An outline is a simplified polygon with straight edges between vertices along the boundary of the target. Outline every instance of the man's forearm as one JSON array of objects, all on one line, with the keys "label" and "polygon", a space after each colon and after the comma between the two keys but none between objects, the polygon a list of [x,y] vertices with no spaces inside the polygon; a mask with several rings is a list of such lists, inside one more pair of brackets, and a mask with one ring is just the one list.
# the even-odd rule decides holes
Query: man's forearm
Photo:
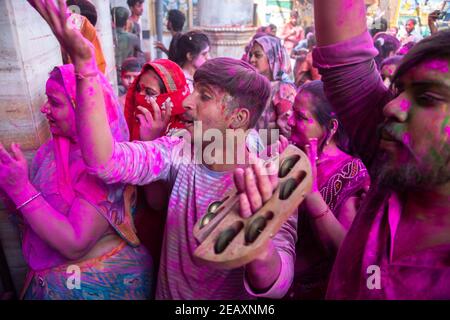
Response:
[{"label": "man's forearm", "polygon": [[314,0],[315,27],[318,46],[324,46],[340,42],[361,34],[367,28],[366,23],[366,13],[364,0]]}]

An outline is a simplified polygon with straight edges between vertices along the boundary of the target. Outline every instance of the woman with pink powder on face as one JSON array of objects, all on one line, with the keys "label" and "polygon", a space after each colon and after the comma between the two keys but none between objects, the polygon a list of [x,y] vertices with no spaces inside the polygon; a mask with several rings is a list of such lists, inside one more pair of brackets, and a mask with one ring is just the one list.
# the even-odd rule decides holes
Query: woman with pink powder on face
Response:
[{"label": "woman with pink powder on face", "polygon": [[287,296],[288,299],[324,299],[331,270],[335,256],[354,218],[362,197],[370,185],[369,175],[362,161],[348,153],[348,139],[340,123],[332,111],[332,107],[326,98],[321,81],[312,81],[299,88],[294,105],[294,113],[288,122],[291,127],[291,142],[308,153],[316,178],[313,184],[312,192],[305,197],[304,203],[299,209],[298,241],[296,247],[296,257],[295,272],[293,284]]},{"label": "woman with pink powder on face", "polygon": [[287,120],[292,111],[292,106],[295,96],[295,86],[288,76],[291,70],[290,60],[285,48],[281,44],[280,39],[272,36],[262,36],[252,40],[249,45],[248,62],[256,68],[260,74],[264,75],[271,83],[272,88],[270,101],[258,123],[257,129],[278,129],[280,134],[288,138],[290,135],[290,128],[287,124]]},{"label": "woman with pink powder on face", "polygon": [[[75,124],[75,110],[76,82],[73,64],[56,67],[51,73],[46,88],[48,102],[41,108],[48,120],[53,138],[47,143],[40,147],[32,163],[29,179],[27,163],[18,146],[13,143],[10,154],[0,145],[0,187],[17,206],[23,233],[23,253],[30,269],[23,292],[24,299],[43,300],[73,300],[96,299],[106,300],[129,299],[147,299],[151,297],[152,259],[145,249],[139,245],[139,241],[135,234],[124,185],[118,184],[108,186],[99,179],[88,174],[78,145]],[[104,99],[112,134],[120,141],[128,141],[128,130],[118,102],[106,79],[101,75]],[[72,291],[66,284],[72,280],[73,271],[68,272],[70,265],[80,269],[80,287]]]}]

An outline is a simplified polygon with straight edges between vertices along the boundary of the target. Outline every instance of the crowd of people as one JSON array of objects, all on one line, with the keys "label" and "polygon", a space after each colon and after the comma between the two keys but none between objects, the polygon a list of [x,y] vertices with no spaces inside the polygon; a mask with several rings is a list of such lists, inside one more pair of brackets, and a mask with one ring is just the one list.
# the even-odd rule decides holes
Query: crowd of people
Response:
[{"label": "crowd of people", "polygon": [[[64,1],[57,7],[48,0],[27,0],[50,26],[64,53],[65,65],[54,67],[44,88],[49,101],[41,108],[49,123],[52,139],[40,147],[29,168],[19,145],[13,144],[8,152],[0,143],[0,187],[16,209],[23,236],[23,254],[30,270],[21,297],[25,299],[352,299],[450,299],[450,261],[450,31],[433,30],[432,35],[420,41],[412,35],[414,23],[407,23],[406,36],[399,39],[385,28],[367,30],[364,1],[324,0],[314,0],[315,25],[304,28],[298,25],[299,14],[294,11],[278,37],[276,25],[259,28],[246,47],[241,59],[209,56],[210,40],[202,31],[183,32],[185,17],[179,10],[169,10],[167,27],[173,36],[168,50],[160,41],[154,46],[166,54],[168,59],[149,60],[141,50],[139,18],[144,0],[127,0],[131,10],[119,7],[112,10],[117,67],[121,89],[117,96],[104,75],[104,61],[96,35],[90,36],[95,8],[67,16]],[[313,172],[312,189],[255,260],[234,270],[216,269],[198,262],[193,254],[199,244],[192,234],[196,224],[208,211],[208,207],[235,187],[238,191],[240,216],[247,218],[259,210],[278,189],[278,176],[260,156],[269,149],[279,155],[291,143],[306,152]],[[214,154],[206,152],[210,142],[203,139],[212,129],[224,135],[245,131],[246,139],[217,147]],[[77,265],[83,274],[79,290],[67,289],[67,267]],[[245,151],[245,163],[217,161],[218,154],[236,159],[240,149]],[[196,163],[194,153],[201,153],[201,161]],[[265,139],[259,132],[269,132]]]}]

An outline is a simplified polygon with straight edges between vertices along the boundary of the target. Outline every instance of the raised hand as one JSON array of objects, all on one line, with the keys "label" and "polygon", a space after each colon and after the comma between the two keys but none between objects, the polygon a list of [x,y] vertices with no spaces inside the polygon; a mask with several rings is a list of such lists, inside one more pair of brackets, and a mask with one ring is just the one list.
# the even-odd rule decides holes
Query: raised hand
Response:
[{"label": "raised hand", "polygon": [[140,106],[137,107],[141,113],[136,115],[140,124],[140,136],[141,140],[146,141],[150,141],[158,138],[164,135],[170,120],[172,107],[172,103],[169,101],[163,104],[165,107],[162,111],[155,101],[152,97],[150,103],[152,107],[153,113],[146,109]]},{"label": "raised hand", "polygon": [[27,0],[45,20],[49,26],[63,49],[71,58],[75,66],[81,68],[92,62],[95,64],[95,59],[94,48],[91,42],[83,37],[76,26],[76,16],[71,16],[70,12],[67,9],[66,0],[57,0],[57,6],[53,0]]},{"label": "raised hand", "polygon": [[7,152],[0,142],[0,188],[3,189],[12,199],[16,195],[21,192],[23,188],[27,185],[29,181],[28,174],[28,169],[27,162],[19,146],[15,142],[11,146],[11,153]]}]

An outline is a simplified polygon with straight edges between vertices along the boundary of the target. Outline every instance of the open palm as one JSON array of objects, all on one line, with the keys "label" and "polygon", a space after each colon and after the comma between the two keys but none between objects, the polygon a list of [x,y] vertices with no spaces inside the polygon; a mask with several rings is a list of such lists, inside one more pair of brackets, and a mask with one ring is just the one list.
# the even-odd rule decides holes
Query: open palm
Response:
[{"label": "open palm", "polygon": [[27,0],[38,12],[48,24],[59,42],[62,48],[68,53],[75,65],[78,63],[82,63],[93,60],[94,54],[94,48],[90,41],[84,38],[76,27],[74,19],[70,19],[70,13],[67,9],[66,0],[57,0],[57,6],[53,0]]}]

